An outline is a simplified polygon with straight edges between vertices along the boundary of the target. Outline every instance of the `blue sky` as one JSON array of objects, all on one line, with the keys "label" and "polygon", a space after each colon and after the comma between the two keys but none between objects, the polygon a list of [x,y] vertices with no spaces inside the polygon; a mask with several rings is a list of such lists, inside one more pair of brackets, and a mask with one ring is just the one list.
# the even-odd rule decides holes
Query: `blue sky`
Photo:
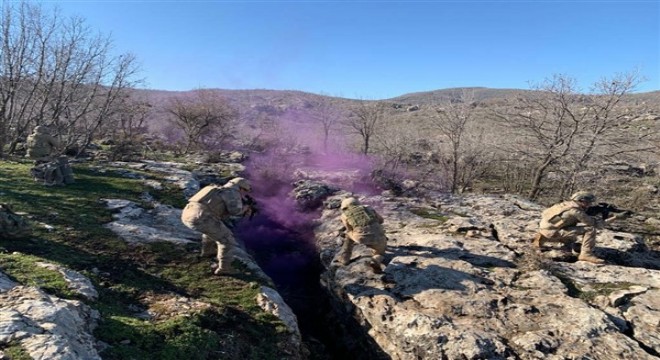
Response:
[{"label": "blue sky", "polygon": [[660,90],[660,0],[645,1],[325,1],[44,1],[44,6],[59,6],[65,15],[80,15],[90,27],[112,37],[118,53],[131,52],[138,57],[147,88],[166,90],[187,90],[198,88],[298,90],[352,98],[381,99],[402,95],[406,93],[467,86],[526,89],[554,74],[564,74],[575,78],[585,91],[598,79],[637,69],[648,79],[637,88],[639,92]]}]

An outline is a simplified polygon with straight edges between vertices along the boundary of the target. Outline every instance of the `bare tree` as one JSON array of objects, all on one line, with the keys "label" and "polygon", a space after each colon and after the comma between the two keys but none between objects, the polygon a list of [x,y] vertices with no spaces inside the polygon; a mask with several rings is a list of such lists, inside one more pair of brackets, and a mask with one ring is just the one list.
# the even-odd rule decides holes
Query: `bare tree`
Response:
[{"label": "bare tree", "polygon": [[657,131],[643,131],[636,123],[638,116],[644,113],[646,109],[642,107],[629,106],[622,103],[626,95],[631,92],[643,80],[635,71],[624,74],[618,74],[610,78],[604,78],[594,84],[591,92],[594,94],[583,100],[580,110],[587,115],[583,130],[578,140],[579,146],[571,157],[570,165],[561,185],[561,193],[564,195],[574,190],[579,173],[595,161],[599,163],[610,160],[622,159],[626,156],[635,153],[657,151],[657,145],[660,140]]},{"label": "bare tree", "polygon": [[145,121],[151,112],[153,107],[149,102],[142,100],[131,100],[123,107],[124,111],[120,112],[119,117],[119,129],[122,133],[122,137],[128,139],[134,139],[136,135],[146,132]]},{"label": "bare tree", "polygon": [[91,142],[97,132],[117,108],[116,104],[120,101],[126,89],[135,85],[139,80],[132,80],[138,71],[135,58],[129,54],[112,56],[112,41],[108,37],[93,34],[81,18],[61,18],[58,9],[46,15],[40,5],[28,2],[3,4],[0,22],[1,39],[0,60],[0,131],[0,153],[9,143],[9,152],[13,151],[18,140],[29,132],[30,128],[36,125],[49,125],[66,145],[78,144],[81,151]]},{"label": "bare tree", "polygon": [[[447,159],[450,167],[449,171],[451,179],[450,184],[450,190],[454,193],[465,188],[472,178],[471,174],[477,171],[476,167],[480,153],[478,147],[470,147],[465,144],[465,135],[475,118],[476,108],[476,104],[474,101],[474,90],[464,89],[458,98],[448,100],[434,107],[436,115],[431,118],[433,126],[439,131],[441,136],[448,141],[449,149]],[[473,151],[468,153],[468,149]]]},{"label": "bare tree", "polygon": [[312,102],[312,109],[311,118],[316,122],[320,124],[323,136],[323,148],[324,152],[328,152],[328,143],[330,134],[337,124],[341,116],[337,107],[335,107],[333,100],[325,97],[320,97]]},{"label": "bare tree", "polygon": [[360,136],[362,141],[362,145],[361,150],[363,154],[368,155],[370,148],[370,142],[372,138],[376,133],[380,124],[383,120],[384,116],[385,102],[369,102],[362,100],[351,110],[351,113],[348,118],[343,121],[344,126],[348,128],[350,132],[352,132]]},{"label": "bare tree", "polygon": [[188,152],[192,149],[201,145],[208,147],[219,146],[232,135],[235,125],[237,114],[235,110],[223,99],[210,90],[196,90],[189,94],[173,97],[170,101],[166,108],[167,112],[172,115],[171,122],[184,132],[185,139],[184,152]]},{"label": "bare tree", "polygon": [[383,167],[391,171],[396,171],[412,162],[412,159],[418,150],[418,144],[423,141],[423,135],[420,127],[410,126],[405,126],[391,121],[382,128],[375,138],[375,144],[373,151],[378,154],[383,162]]},{"label": "bare tree", "polygon": [[43,82],[44,72],[39,70],[45,68],[47,60],[46,45],[52,42],[58,27],[56,19],[47,17],[42,14],[40,8],[24,3],[16,5],[3,3],[0,24],[1,37],[0,56],[0,155],[5,149],[5,145],[11,142],[10,148],[14,147],[19,137],[27,135],[26,131],[29,115],[34,109],[33,97],[38,96],[37,89]]},{"label": "bare tree", "polygon": [[[641,79],[634,73],[615,76],[613,79],[604,79],[595,85],[592,94],[583,94],[578,91],[575,80],[563,75],[555,75],[535,88],[541,92],[538,96],[521,97],[501,110],[495,111],[495,115],[509,131],[511,140],[515,140],[515,144],[508,144],[520,160],[528,162],[532,170],[527,196],[531,199],[537,199],[543,189],[544,183],[549,172],[556,171],[565,178],[559,192],[569,191],[573,188],[576,174],[589,166],[597,154],[612,158],[619,154],[653,150],[653,146],[647,141],[629,141],[637,136],[637,129],[632,123],[635,117],[632,109],[626,109],[621,106],[621,99],[633,90]],[[606,149],[617,149],[612,151]]]},{"label": "bare tree", "polygon": [[99,135],[112,138],[113,140],[122,141],[134,142],[138,137],[146,132],[146,127],[145,122],[153,110],[153,105],[143,98],[138,98],[134,96],[125,95],[119,100],[116,106],[116,110],[111,118],[104,125]]}]

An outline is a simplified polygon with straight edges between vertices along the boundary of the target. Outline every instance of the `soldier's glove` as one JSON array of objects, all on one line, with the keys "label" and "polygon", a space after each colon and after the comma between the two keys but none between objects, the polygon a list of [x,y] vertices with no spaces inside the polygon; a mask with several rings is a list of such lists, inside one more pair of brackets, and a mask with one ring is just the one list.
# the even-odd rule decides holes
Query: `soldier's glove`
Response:
[{"label": "soldier's glove", "polygon": [[625,219],[629,218],[632,214],[630,211],[626,211],[621,213],[615,214],[611,217],[616,220],[617,219]]},{"label": "soldier's glove", "polygon": [[244,202],[244,203],[248,208],[246,212],[245,211],[244,216],[248,216],[248,219],[252,219],[259,211],[259,209],[256,200],[249,195],[245,195]]}]

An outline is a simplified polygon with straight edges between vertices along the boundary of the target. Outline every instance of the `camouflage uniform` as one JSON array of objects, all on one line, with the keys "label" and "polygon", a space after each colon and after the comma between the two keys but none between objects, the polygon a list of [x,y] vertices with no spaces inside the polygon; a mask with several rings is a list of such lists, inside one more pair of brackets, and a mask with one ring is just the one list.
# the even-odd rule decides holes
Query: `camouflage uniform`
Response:
[{"label": "camouflage uniform", "polygon": [[9,205],[5,204],[0,204],[0,238],[20,238],[28,236],[31,234],[31,228],[26,220],[18,214],[14,213]]},{"label": "camouflage uniform", "polygon": [[338,255],[338,260],[341,264],[345,265],[349,263],[351,258],[353,248],[355,243],[360,243],[372,249],[374,253],[372,260],[371,265],[375,272],[382,272],[381,266],[384,256],[387,244],[387,240],[384,229],[382,225],[383,219],[374,209],[366,205],[360,205],[355,198],[348,198],[343,201],[341,207],[341,220],[346,230],[345,237],[342,248]]},{"label": "camouflage uniform", "polygon": [[[544,242],[560,242],[571,246],[580,235],[582,238],[582,245],[578,260],[586,261],[596,263],[603,263],[604,261],[592,254],[595,247],[598,221],[585,212],[587,206],[595,201],[595,197],[588,193],[580,192],[573,195],[571,200],[558,203],[543,211],[541,220],[539,224],[539,232],[534,241],[535,246],[540,248]],[[583,202],[577,201],[582,196],[587,196],[588,201]]]},{"label": "camouflage uniform", "polygon": [[50,161],[52,156],[56,151],[57,147],[59,147],[59,142],[55,137],[51,136],[46,128],[42,126],[36,126],[33,133],[27,137],[27,156],[35,160]]},{"label": "camouflage uniform", "polygon": [[202,233],[202,256],[212,256],[214,242],[217,246],[218,267],[214,273],[218,274],[230,274],[236,272],[231,263],[239,246],[232,232],[222,221],[230,217],[243,215],[245,211],[240,191],[241,187],[234,183],[229,183],[224,186],[209,185],[203,188],[191,198],[182,213],[181,220],[188,227]]},{"label": "camouflage uniform", "polygon": [[56,185],[69,184],[74,182],[73,172],[66,156],[53,157],[56,152],[60,142],[54,137],[49,134],[47,128],[40,126],[35,126],[33,134],[29,135],[27,141],[27,156],[31,158],[35,159],[36,164],[31,170],[32,175],[36,181],[43,180],[45,185]]}]

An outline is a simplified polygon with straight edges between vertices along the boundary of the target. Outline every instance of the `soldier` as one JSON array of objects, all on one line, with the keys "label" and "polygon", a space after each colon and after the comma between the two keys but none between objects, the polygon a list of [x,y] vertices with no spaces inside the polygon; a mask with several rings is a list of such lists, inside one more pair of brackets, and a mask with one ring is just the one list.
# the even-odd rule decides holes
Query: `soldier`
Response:
[{"label": "soldier", "polygon": [[355,197],[350,197],[343,200],[340,207],[341,211],[341,220],[345,228],[345,234],[342,248],[337,256],[339,264],[346,265],[350,262],[354,243],[359,243],[365,245],[373,250],[374,254],[371,260],[370,265],[375,273],[382,273],[381,265],[383,261],[387,243],[387,239],[382,225],[383,219],[374,209],[366,205],[361,205]]},{"label": "soldier", "polygon": [[24,218],[13,211],[10,205],[6,204],[0,204],[0,238],[11,239],[16,239],[25,237],[31,235],[31,228],[28,222]]},{"label": "soldier", "polygon": [[59,142],[56,138],[50,135],[48,129],[43,126],[36,126],[33,130],[32,134],[27,137],[27,156],[38,161],[51,161],[51,157],[56,154]]},{"label": "soldier", "polygon": [[[572,247],[578,236],[582,236],[582,242],[581,251],[578,257],[578,261],[585,261],[597,264],[602,264],[606,261],[597,257],[592,253],[595,246],[597,229],[596,228],[602,225],[600,222],[586,213],[587,208],[596,202],[596,198],[592,193],[581,191],[572,195],[569,201],[565,201],[554,205],[543,211],[541,220],[539,226],[539,231],[533,241],[533,245],[537,248],[541,248],[545,242],[560,242],[568,245]],[[604,221],[609,222],[619,217],[613,216]],[[584,225],[577,225],[580,223]]]},{"label": "soldier", "polygon": [[56,138],[50,135],[48,129],[43,126],[36,126],[33,131],[33,134],[29,135],[27,139],[27,156],[35,160],[35,167],[30,170],[35,180],[43,180],[45,185],[60,185],[74,183],[74,179],[73,172],[66,156],[60,156],[55,158],[60,143]]},{"label": "soldier", "polygon": [[214,273],[218,275],[226,275],[238,273],[231,263],[239,245],[231,231],[222,221],[230,217],[237,216],[249,215],[250,207],[245,204],[243,199],[251,189],[249,182],[244,178],[236,177],[223,186],[211,185],[205,187],[189,199],[189,202],[184,209],[181,216],[182,222],[188,227],[202,233],[202,244],[201,257],[213,256],[213,243],[217,244],[217,254],[218,266]]}]

